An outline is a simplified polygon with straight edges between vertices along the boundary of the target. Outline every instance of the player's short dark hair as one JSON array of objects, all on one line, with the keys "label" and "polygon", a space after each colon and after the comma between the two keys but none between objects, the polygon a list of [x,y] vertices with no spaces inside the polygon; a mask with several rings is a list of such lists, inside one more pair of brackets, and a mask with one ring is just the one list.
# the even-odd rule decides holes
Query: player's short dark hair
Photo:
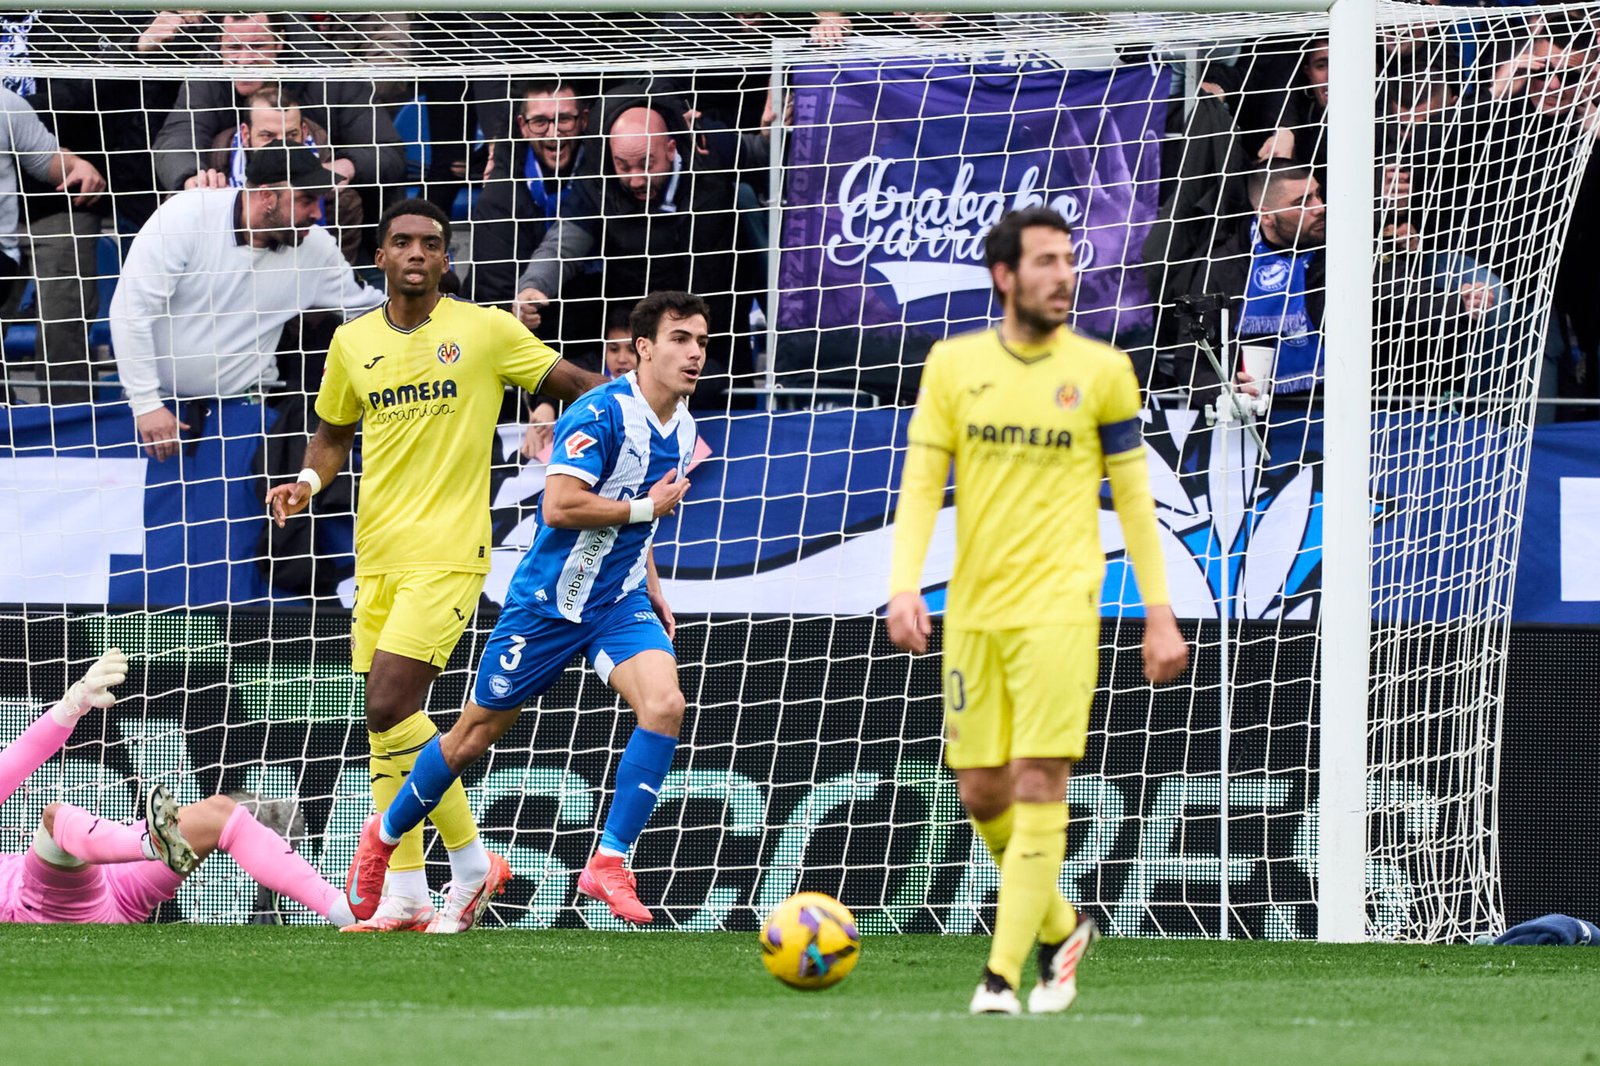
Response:
[{"label": "player's short dark hair", "polygon": [[631,331],[630,322],[632,311],[632,306],[626,303],[613,303],[608,306],[604,316],[603,330],[607,335],[614,331]]},{"label": "player's short dark hair", "polygon": [[[985,240],[985,261],[991,272],[998,264],[1004,264],[1014,271],[1020,263],[1024,230],[1037,227],[1048,228],[1072,236],[1072,228],[1056,210],[1041,206],[1035,206],[1012,211],[1006,214],[989,230]],[[996,287],[996,297],[1000,295]]]},{"label": "player's short dark hair", "polygon": [[385,241],[392,223],[397,218],[409,215],[415,215],[432,219],[440,224],[444,241],[448,245],[452,233],[450,216],[439,207],[428,200],[417,198],[408,198],[393,204],[384,211],[379,221],[377,233],[377,243],[381,247]]},{"label": "player's short dark hair", "polygon": [[643,338],[655,340],[663,315],[669,314],[677,318],[684,319],[698,315],[705,318],[709,327],[711,316],[709,305],[703,298],[687,292],[670,290],[662,290],[650,294],[636,304],[629,314],[628,327],[633,341]]},{"label": "player's short dark hair", "polygon": [[1298,182],[1312,179],[1315,171],[1309,166],[1285,162],[1270,158],[1248,172],[1246,176],[1246,185],[1249,201],[1253,209],[1259,211],[1265,201],[1266,195],[1271,185],[1283,182]]}]

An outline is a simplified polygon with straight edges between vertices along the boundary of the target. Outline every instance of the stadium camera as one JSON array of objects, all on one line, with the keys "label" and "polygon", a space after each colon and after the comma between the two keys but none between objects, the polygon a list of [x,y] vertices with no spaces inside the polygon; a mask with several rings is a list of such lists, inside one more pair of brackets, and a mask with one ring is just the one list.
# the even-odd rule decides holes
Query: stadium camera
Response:
[{"label": "stadium camera", "polygon": [[1216,349],[1221,348],[1221,333],[1218,315],[1227,304],[1227,296],[1219,293],[1208,293],[1197,296],[1181,296],[1174,301],[1177,317],[1177,329],[1181,338],[1188,341],[1207,344]]}]

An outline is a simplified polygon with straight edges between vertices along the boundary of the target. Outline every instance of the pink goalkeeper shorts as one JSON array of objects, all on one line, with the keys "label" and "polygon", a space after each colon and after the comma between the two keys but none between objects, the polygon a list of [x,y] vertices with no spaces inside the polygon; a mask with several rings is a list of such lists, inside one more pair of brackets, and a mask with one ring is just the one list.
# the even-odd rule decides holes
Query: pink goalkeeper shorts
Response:
[{"label": "pink goalkeeper shorts", "polygon": [[9,899],[0,899],[0,917],[13,922],[42,924],[69,923],[127,924],[147,921],[158,904],[174,898],[182,878],[162,863],[152,861],[84,866],[69,870],[55,868],[44,862],[30,847],[22,857],[6,856],[12,863],[21,858],[21,869]]}]

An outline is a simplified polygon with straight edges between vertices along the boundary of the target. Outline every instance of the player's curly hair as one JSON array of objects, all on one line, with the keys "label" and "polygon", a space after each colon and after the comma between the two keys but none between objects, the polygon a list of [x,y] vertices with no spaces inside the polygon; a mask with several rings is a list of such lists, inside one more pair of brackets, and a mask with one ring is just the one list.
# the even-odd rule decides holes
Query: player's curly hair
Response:
[{"label": "player's curly hair", "polygon": [[632,339],[636,342],[640,338],[656,339],[662,315],[670,313],[675,318],[683,319],[698,315],[705,318],[709,327],[711,319],[710,307],[704,299],[688,292],[668,290],[662,290],[650,294],[636,304],[629,315],[628,326]]},{"label": "player's curly hair", "polygon": [[399,217],[411,215],[426,217],[439,223],[442,229],[442,235],[447,247],[451,238],[451,221],[448,214],[432,202],[418,198],[409,198],[394,203],[385,210],[380,218],[377,233],[377,243],[381,247],[386,239],[393,220]]},{"label": "player's curly hair", "polygon": [[1024,230],[1041,227],[1059,231],[1071,237],[1073,232],[1069,223],[1056,211],[1047,207],[1035,206],[1008,212],[990,229],[985,239],[985,261],[992,274],[996,265],[1004,264],[1015,271],[1020,263]]}]

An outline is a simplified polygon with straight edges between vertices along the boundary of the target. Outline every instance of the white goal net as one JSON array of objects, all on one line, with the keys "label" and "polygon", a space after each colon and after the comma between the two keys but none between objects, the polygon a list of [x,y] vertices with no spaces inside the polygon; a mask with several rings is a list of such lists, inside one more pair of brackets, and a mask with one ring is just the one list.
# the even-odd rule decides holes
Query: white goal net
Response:
[{"label": "white goal net", "polygon": [[[463,298],[516,310],[568,358],[603,373],[625,372],[618,317],[650,290],[688,287],[711,300],[716,336],[696,404],[703,442],[688,502],[657,538],[689,709],[676,762],[633,860],[643,898],[678,929],[754,929],[757,915],[801,887],[838,895],[871,932],[984,930],[998,875],[963,819],[942,757],[938,661],[895,652],[880,628],[898,463],[923,358],[932,342],[994,319],[982,235],[1005,210],[1043,202],[1074,224],[1081,272],[1074,326],[1128,350],[1147,390],[1146,443],[1173,593],[1195,654],[1185,679],[1153,691],[1141,678],[1139,604],[1108,499],[1101,669],[1087,758],[1075,768],[1064,892],[1118,935],[1316,937],[1321,564],[1325,433],[1322,350],[1328,277],[1322,198],[1343,172],[1369,181],[1374,234],[1371,690],[1320,689],[1367,707],[1367,934],[1390,939],[1464,940],[1502,928],[1496,856],[1496,756],[1515,549],[1555,265],[1600,117],[1600,14],[1593,7],[1467,8],[1380,4],[1376,85],[1330,81],[1326,14],[390,14],[18,12],[0,16],[0,267],[5,439],[0,442],[0,742],[8,742],[109,644],[135,660],[121,703],[80,723],[70,746],[0,809],[0,848],[21,850],[51,799],[132,818],[140,783],[166,782],[185,803],[219,790],[258,796],[306,856],[338,883],[370,805],[361,680],[349,672],[353,487],[347,474],[282,534],[266,527],[265,482],[297,471],[330,330],[378,301],[372,230],[386,204],[422,195],[453,216],[452,266]],[[575,666],[464,779],[487,840],[517,875],[495,914],[509,925],[616,924],[574,895],[631,721],[592,672]],[[123,266],[190,189],[239,187],[249,147],[278,139],[309,143],[340,181],[318,220],[338,265],[284,281],[266,247],[245,268],[175,260],[160,284]],[[481,613],[430,694],[441,727],[459,708],[543,488],[551,407],[508,390],[491,481],[496,548]],[[265,903],[230,860],[218,854],[158,917],[228,922],[261,918]],[[1328,99],[1371,99],[1379,152],[1369,167],[1327,157]],[[1209,419],[1235,370],[1270,378],[1270,407],[1243,424]],[[924,581],[936,609],[951,567],[954,525],[944,513]],[[156,405],[184,425],[173,455],[154,456],[140,440]],[[626,132],[642,122],[654,164],[631,157]],[[446,879],[442,845],[429,845],[434,888]]]}]

